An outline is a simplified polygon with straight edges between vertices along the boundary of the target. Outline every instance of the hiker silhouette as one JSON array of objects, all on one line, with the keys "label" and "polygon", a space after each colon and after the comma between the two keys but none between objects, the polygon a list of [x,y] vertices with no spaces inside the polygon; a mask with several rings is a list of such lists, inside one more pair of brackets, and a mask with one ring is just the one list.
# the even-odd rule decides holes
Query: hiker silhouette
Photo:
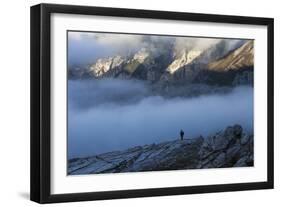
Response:
[{"label": "hiker silhouette", "polygon": [[184,132],[181,128],[180,134],[181,140],[183,140],[184,134]]}]

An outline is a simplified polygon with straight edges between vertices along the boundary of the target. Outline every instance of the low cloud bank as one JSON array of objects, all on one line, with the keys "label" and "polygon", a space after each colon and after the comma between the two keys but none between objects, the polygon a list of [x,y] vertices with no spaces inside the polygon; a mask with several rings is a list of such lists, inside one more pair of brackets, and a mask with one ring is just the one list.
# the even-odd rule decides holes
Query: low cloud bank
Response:
[{"label": "low cloud bank", "polygon": [[180,129],[184,130],[186,139],[201,135],[205,136],[223,129],[227,126],[235,124],[241,124],[246,131],[252,131],[253,127],[253,87],[240,87],[236,88],[230,93],[222,95],[208,95],[195,98],[181,98],[165,99],[159,96],[146,96],[148,91],[144,84],[140,82],[128,81],[118,81],[105,82],[69,81],[69,88],[68,134],[68,158],[87,156],[115,150],[119,150],[139,145],[150,144],[169,140],[178,139]]}]

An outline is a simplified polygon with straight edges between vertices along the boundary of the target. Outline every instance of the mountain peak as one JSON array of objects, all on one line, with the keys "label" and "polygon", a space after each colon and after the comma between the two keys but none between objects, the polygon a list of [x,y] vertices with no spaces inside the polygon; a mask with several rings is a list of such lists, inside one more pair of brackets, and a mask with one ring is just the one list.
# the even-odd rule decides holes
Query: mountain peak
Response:
[{"label": "mountain peak", "polygon": [[141,48],[138,52],[134,54],[133,59],[138,61],[139,63],[143,63],[148,56],[150,55],[149,51],[145,48]]},{"label": "mountain peak", "polygon": [[219,71],[223,71],[234,70],[239,69],[244,67],[253,66],[254,62],[254,44],[253,40],[249,40],[241,46],[228,54],[228,55],[216,61],[212,62],[208,64],[208,68],[211,70]]},{"label": "mountain peak", "polygon": [[90,65],[89,70],[90,73],[95,77],[101,77],[102,75],[119,66],[124,62],[124,58],[120,57],[122,56],[117,55],[117,56],[106,58],[101,58],[97,60],[94,64]]},{"label": "mountain peak", "polygon": [[183,67],[184,66],[189,64],[195,59],[203,52],[199,50],[194,50],[186,51],[184,50],[179,58],[177,58],[168,66],[167,71],[168,72],[171,74],[172,74],[178,70],[178,69]]}]

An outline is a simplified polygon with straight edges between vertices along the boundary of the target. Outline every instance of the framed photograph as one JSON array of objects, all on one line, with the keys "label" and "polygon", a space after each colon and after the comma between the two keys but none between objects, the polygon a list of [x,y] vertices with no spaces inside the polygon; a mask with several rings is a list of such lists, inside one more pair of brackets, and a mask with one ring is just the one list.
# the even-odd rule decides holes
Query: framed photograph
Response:
[{"label": "framed photograph", "polygon": [[42,203],[94,200],[217,192],[273,188],[273,19],[269,18],[171,12],[165,11],[140,10],[46,4],[31,6],[31,200]]}]

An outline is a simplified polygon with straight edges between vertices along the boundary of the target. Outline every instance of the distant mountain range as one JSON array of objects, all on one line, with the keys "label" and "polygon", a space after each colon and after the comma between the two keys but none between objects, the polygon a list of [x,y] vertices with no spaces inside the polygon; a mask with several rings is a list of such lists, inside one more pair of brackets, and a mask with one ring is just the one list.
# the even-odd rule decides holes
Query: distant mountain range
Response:
[{"label": "distant mountain range", "polygon": [[133,54],[123,55],[117,55],[105,58],[97,59],[94,63],[82,66],[70,66],[68,70],[70,79],[91,79],[112,78],[145,80],[154,84],[163,86],[170,85],[195,84],[202,84],[222,86],[249,85],[253,85],[254,51],[254,45],[253,40],[240,40],[230,45],[228,40],[224,39],[204,49],[192,48],[186,48],[184,47],[180,50],[176,50],[172,43],[157,45],[157,50],[154,45],[148,45],[142,48]]}]

